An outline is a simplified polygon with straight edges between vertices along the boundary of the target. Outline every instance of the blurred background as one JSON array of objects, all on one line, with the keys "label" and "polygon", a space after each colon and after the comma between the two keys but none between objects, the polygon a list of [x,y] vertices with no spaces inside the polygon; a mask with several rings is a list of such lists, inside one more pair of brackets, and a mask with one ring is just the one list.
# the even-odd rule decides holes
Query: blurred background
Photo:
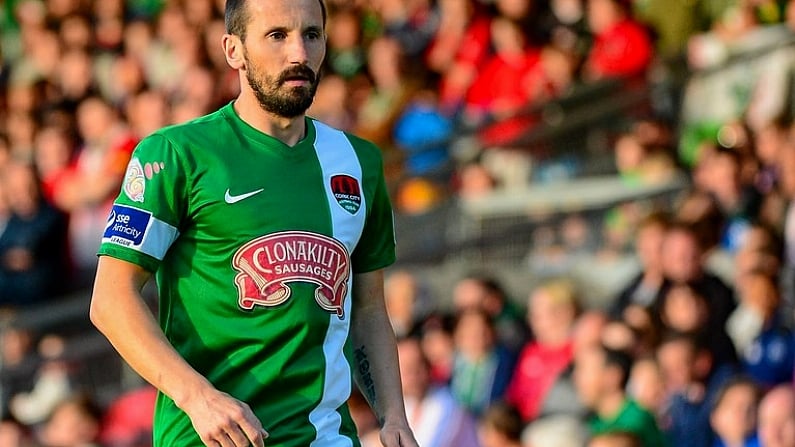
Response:
[{"label": "blurred background", "polygon": [[[311,116],[373,141],[382,149],[396,220],[398,263],[387,271],[387,304],[403,362],[418,368],[401,372],[410,410],[433,398],[448,402],[448,418],[411,420],[423,446],[598,446],[655,445],[645,430],[594,423],[609,421],[599,400],[608,388],[638,404],[671,446],[734,445],[795,446],[795,437],[776,441],[775,427],[795,423],[795,399],[792,395],[795,309],[795,130],[795,0],[328,0],[328,52]],[[88,320],[88,304],[100,238],[135,144],[154,130],[212,112],[238,95],[238,75],[227,66],[221,50],[224,0],[0,0],[0,446],[76,447],[89,445],[139,447],[150,445],[153,390],[123,363]],[[616,384],[587,385],[577,380],[578,358],[599,347],[605,368],[626,372]],[[351,403],[366,446],[379,445],[373,438],[375,423],[356,395]],[[763,411],[768,397],[785,418],[771,429]],[[732,397],[751,419],[722,409],[720,403]],[[613,358],[614,350],[629,357],[627,368]],[[156,309],[153,288],[146,291]]]}]

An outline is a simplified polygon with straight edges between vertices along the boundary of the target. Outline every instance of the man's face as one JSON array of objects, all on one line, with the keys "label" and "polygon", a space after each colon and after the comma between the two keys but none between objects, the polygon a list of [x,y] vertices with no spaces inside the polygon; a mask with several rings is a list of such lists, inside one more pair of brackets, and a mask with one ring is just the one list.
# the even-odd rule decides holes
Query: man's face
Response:
[{"label": "man's face", "polygon": [[666,384],[666,389],[670,392],[681,392],[690,384],[693,379],[692,363],[696,360],[691,346],[683,341],[672,341],[662,345],[657,352],[657,356],[662,374]]},{"label": "man's face", "polygon": [[679,230],[672,230],[664,239],[662,254],[662,263],[664,272],[666,276],[675,281],[685,282],[691,280],[697,279],[700,275],[702,271],[701,258],[702,254],[699,249],[698,242],[693,235]]},{"label": "man's face", "polygon": [[247,81],[263,110],[280,117],[292,118],[303,114],[312,103],[319,81],[319,70],[325,54],[325,39],[321,6],[317,0],[251,0],[246,5],[250,16],[243,45],[244,71]]}]

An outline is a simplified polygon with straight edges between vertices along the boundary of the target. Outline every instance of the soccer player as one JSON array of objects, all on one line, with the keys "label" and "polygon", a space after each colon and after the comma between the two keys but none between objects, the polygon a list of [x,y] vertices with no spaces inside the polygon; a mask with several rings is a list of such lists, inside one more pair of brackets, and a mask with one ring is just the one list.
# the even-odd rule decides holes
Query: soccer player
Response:
[{"label": "soccer player", "polygon": [[[375,411],[381,426],[381,440],[385,447],[418,447],[407,423],[401,392],[395,343],[384,307],[382,269],[395,260],[392,213],[384,181],[379,149],[371,144],[304,116],[312,101],[325,51],[325,8],[321,0],[227,0],[223,48],[229,65],[240,73],[241,92],[236,100],[206,117],[155,132],[136,147],[103,236],[91,307],[91,318],[131,366],[159,389],[155,419],[155,446],[237,447],[268,446],[359,446],[346,403],[354,378]],[[153,273],[159,289],[159,325],[144,303],[140,290]]]}]

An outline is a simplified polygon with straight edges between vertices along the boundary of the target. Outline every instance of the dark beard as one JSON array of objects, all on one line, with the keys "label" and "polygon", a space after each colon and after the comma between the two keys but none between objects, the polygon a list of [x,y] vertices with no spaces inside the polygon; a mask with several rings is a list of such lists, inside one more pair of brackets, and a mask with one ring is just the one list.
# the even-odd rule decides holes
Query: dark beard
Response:
[{"label": "dark beard", "polygon": [[[312,104],[319,81],[319,77],[311,69],[304,65],[292,67],[284,71],[276,78],[264,75],[260,76],[256,71],[252,69],[252,65],[248,62],[246,75],[248,83],[252,89],[262,109],[267,112],[285,118],[294,118],[303,114]],[[303,78],[310,81],[310,85],[306,87],[290,87],[283,91],[284,83],[293,78]]]}]

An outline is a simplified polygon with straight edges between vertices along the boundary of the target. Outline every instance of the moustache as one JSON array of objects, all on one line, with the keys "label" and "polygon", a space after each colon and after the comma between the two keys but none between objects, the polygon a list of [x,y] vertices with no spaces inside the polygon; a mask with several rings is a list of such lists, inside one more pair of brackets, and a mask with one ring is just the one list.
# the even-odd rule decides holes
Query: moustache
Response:
[{"label": "moustache", "polygon": [[313,70],[306,66],[296,66],[287,69],[281,73],[278,80],[279,84],[283,84],[289,80],[306,80],[310,82],[310,83],[314,83],[316,79],[316,75]]}]

